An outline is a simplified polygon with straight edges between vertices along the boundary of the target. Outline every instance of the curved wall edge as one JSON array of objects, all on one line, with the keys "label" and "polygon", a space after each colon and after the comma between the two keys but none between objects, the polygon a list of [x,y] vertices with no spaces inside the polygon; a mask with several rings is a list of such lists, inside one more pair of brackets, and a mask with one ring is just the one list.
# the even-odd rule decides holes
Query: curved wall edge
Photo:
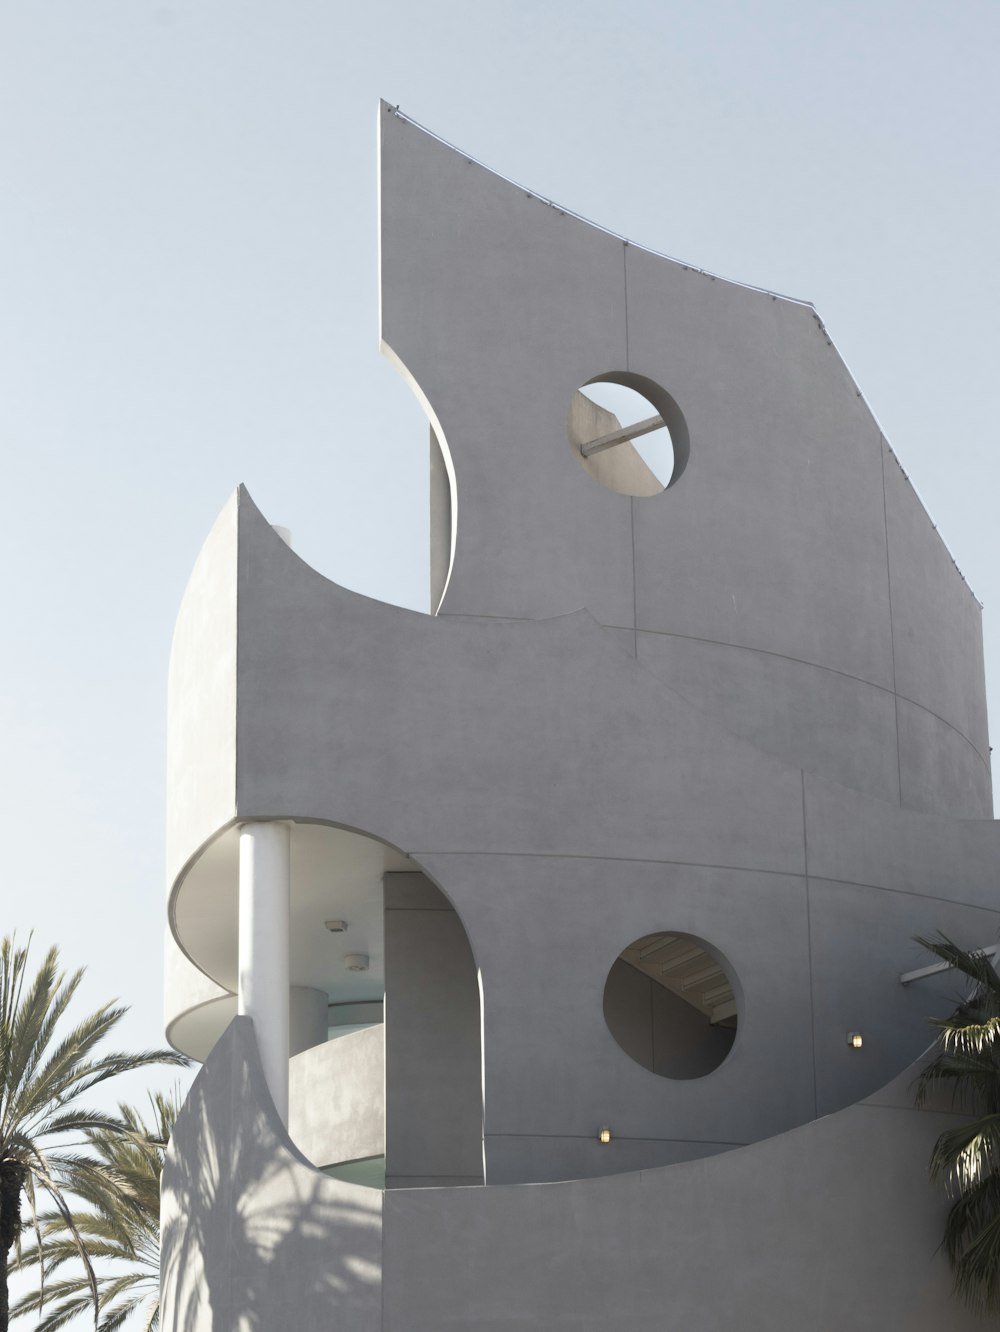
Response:
[{"label": "curved wall edge", "polygon": [[381,1332],[382,1196],[380,1192],[330,1179],[309,1165],[283,1129],[266,1088],[250,1018],[235,1018],[199,1073],[178,1116],[165,1158],[161,1189],[161,1324],[165,1332],[216,1332],[220,1327],[255,1326],[262,1328],[288,1327],[292,1309],[294,1326],[312,1331],[328,1327],[332,1308],[360,1332]]}]

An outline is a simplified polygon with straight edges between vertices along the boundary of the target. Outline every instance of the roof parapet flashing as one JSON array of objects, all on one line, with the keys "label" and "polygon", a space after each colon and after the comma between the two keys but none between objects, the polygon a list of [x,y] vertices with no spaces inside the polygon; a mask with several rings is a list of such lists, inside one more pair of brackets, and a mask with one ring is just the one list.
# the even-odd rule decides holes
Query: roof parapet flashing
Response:
[{"label": "roof parapet flashing", "polygon": [[822,333],[843,364],[861,400],[869,412],[884,442],[916,496],[960,577],[981,610],[985,605],[975,592],[957,561],[916,485],[902,464],[872,406],[860,387],[846,360],[811,301],[786,295],[768,288],[716,273],[645,245],[640,245],[621,234],[533,190],[476,158],[402,111],[399,105],[393,105],[383,100],[382,105],[387,113],[396,117],[462,157],[470,164],[476,165],[521,190],[529,197],[604,234],[619,240],[626,246],[636,248],[693,272],[808,309],[812,312]]},{"label": "roof parapet flashing", "polygon": [[627,237],[533,190],[476,158],[400,110],[399,106],[383,103],[387,112],[415,128],[462,157],[470,164],[479,166],[522,191],[529,197],[555,210],[560,214],[580,222],[629,246],[676,264],[687,270],[749,290],[811,309],[815,308],[812,302],[717,273],[645,245],[638,244]]},{"label": "roof parapet flashing", "polygon": [[867,409],[879,431],[881,440],[885,445],[920,504],[932,527],[954,566],[959,576],[980,609],[984,610],[984,603],[978,596],[957,561],[939,526],[933,517],[919,489],[902,463],[869,400],[861,389],[842,352],[819,315],[815,314],[820,329],[831,347],[837,354],[855,387],[857,394]]}]

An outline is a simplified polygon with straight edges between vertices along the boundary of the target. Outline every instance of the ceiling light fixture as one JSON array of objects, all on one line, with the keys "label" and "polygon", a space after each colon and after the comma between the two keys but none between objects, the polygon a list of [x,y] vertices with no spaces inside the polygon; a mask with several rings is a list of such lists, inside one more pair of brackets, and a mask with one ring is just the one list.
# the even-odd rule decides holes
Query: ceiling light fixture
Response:
[{"label": "ceiling light fixture", "polygon": [[362,972],[368,970],[369,966],[369,955],[361,953],[353,953],[345,955],[344,960],[346,968],[350,971],[357,972]]},{"label": "ceiling light fixture", "polygon": [[348,923],[342,919],[331,919],[324,922],[326,929],[332,933],[342,933],[347,931]]}]

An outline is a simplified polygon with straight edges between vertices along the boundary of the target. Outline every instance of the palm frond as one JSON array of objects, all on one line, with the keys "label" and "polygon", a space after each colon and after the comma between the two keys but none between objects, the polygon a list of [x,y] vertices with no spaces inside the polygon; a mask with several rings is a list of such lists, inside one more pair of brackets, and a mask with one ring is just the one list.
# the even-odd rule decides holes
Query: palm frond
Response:
[{"label": "palm frond", "polygon": [[931,1154],[930,1171],[932,1178],[943,1178],[951,1191],[961,1195],[991,1176],[1000,1174],[1000,1115],[995,1114],[983,1117],[953,1129],[945,1130],[937,1139]]},{"label": "palm frond", "polygon": [[974,1116],[970,1121],[943,1131],[934,1144],[929,1163],[930,1177],[941,1180],[953,1200],[945,1223],[944,1247],[952,1267],[956,1292],[969,1308],[981,1313],[1000,1313],[1000,977],[990,957],[983,950],[967,951],[942,934],[934,939],[920,938],[916,941],[967,979],[971,987],[949,1016],[930,1020],[937,1033],[937,1050],[918,1078],[915,1096],[917,1106],[924,1105],[934,1089],[950,1089],[953,1107]]},{"label": "palm frond", "polygon": [[[0,1198],[0,1233],[14,1253],[10,1271],[38,1270],[39,1287],[13,1305],[11,1317],[36,1316],[35,1332],[57,1332],[91,1307],[95,1323],[112,1332],[150,1298],[158,1256],[159,1169],[173,1116],[169,1098],[154,1099],[151,1125],[133,1107],[121,1106],[116,1116],[85,1105],[87,1092],[119,1074],[158,1064],[186,1065],[188,1061],[172,1050],[108,1051],[102,1047],[128,1010],[114,1001],[77,1020],[67,1018],[84,972],[64,973],[57,949],[49,949],[35,973],[28,974],[28,951],[9,936],[0,941],[0,1170],[6,1183]],[[30,1222],[20,1216],[21,1195],[29,1200]],[[94,1260],[110,1266],[97,1273]],[[43,1193],[49,1205],[38,1208]]]},{"label": "palm frond", "polygon": [[[97,1274],[100,1314],[97,1332],[115,1332],[142,1309],[144,1326],[155,1329],[159,1324],[159,1181],[165,1147],[176,1113],[179,1097],[160,1094],[150,1097],[150,1112],[146,1116],[133,1106],[119,1105],[116,1122],[128,1127],[126,1133],[113,1132],[103,1125],[89,1129],[85,1137],[93,1155],[91,1169],[75,1179],[73,1223],[92,1261],[102,1268]],[[50,1286],[50,1299],[77,1300],[88,1288],[74,1237],[60,1208],[48,1208],[38,1217],[43,1239],[23,1252],[18,1270],[40,1267],[49,1279],[70,1264],[78,1269]],[[27,1303],[24,1310],[37,1310],[40,1305]],[[61,1303],[51,1311],[54,1316],[62,1307]]]},{"label": "palm frond", "polygon": [[992,962],[984,950],[967,950],[958,945],[947,936],[941,933],[935,938],[915,937],[916,943],[985,989],[992,992],[1000,1003],[1000,979]]}]

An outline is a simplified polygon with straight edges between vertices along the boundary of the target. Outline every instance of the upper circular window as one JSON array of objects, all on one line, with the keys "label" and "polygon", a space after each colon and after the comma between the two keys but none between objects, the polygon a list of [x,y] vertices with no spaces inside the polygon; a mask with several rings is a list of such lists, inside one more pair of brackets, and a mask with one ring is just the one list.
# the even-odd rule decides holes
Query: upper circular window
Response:
[{"label": "upper circular window", "polygon": [[604,992],[604,1016],[611,1034],[625,1053],[651,1072],[673,1079],[695,1079],[711,1072],[724,1062],[734,1043],[738,1018],[737,994],[727,966],[717,952],[695,936],[673,932],[656,932],[639,938],[622,951],[609,972]]},{"label": "upper circular window", "polygon": [[688,439],[685,421],[672,397],[651,379],[627,372],[610,372],[594,377],[572,396],[567,421],[567,435],[574,454],[587,473],[616,493],[645,498],[660,493],[679,479],[688,458]]}]

